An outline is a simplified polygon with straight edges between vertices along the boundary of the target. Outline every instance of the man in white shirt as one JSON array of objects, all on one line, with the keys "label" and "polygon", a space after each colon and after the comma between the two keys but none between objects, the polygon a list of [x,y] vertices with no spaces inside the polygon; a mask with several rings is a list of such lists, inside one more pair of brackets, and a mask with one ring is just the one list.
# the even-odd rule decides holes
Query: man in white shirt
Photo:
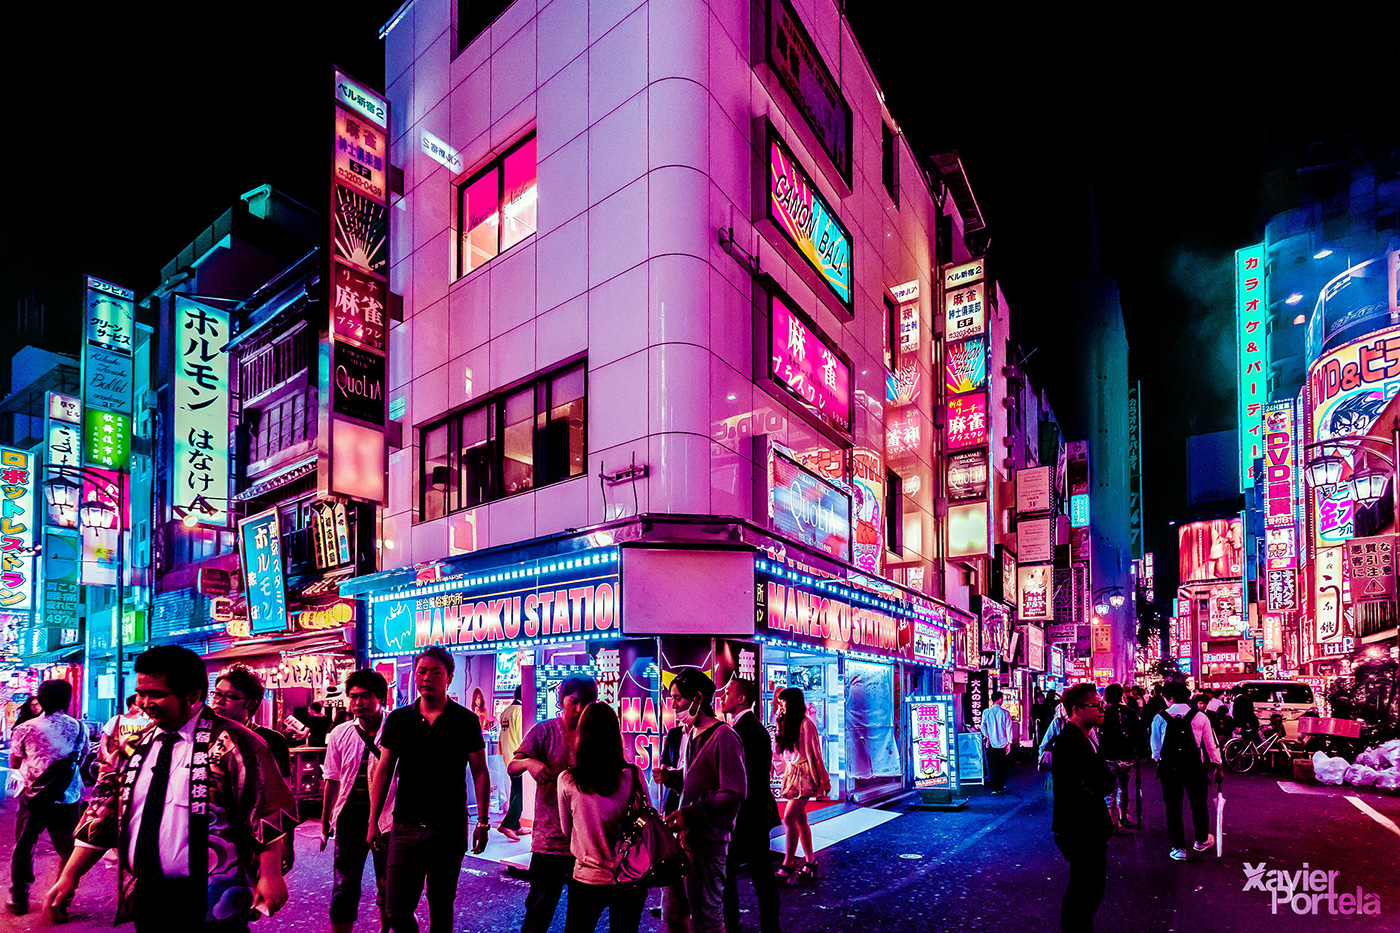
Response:
[{"label": "man in white shirt", "polygon": [[63,919],[82,877],[110,847],[119,849],[117,923],[134,920],[137,933],[166,933],[170,931],[246,931],[251,913],[274,914],[286,901],[281,841],[295,826],[295,801],[264,743],[244,727],[214,714],[204,702],[208,678],[202,658],[185,648],[168,644],[150,649],[135,659],[138,701],[155,725],[104,764],[76,834],[76,847],[44,903],[56,919]]},{"label": "man in white shirt", "polygon": [[108,758],[115,754],[118,747],[128,738],[150,725],[151,721],[141,710],[137,702],[137,696],[133,694],[127,697],[126,711],[109,719],[102,729],[103,739],[101,749],[103,758]]},{"label": "man in white shirt", "polygon": [[1207,801],[1208,765],[1219,772],[1221,757],[1214,730],[1208,718],[1189,703],[1190,694],[1184,683],[1173,681],[1163,686],[1163,693],[1172,704],[1153,720],[1151,739],[1152,756],[1158,763],[1158,776],[1161,782],[1166,810],[1168,833],[1171,844],[1170,858],[1180,861],[1187,859],[1181,797],[1186,796],[1192,812],[1196,852],[1207,852],[1214,844],[1214,835],[1209,833],[1209,814]]},{"label": "man in white shirt", "polygon": [[981,719],[981,731],[988,754],[988,786],[992,795],[1001,795],[1005,793],[1007,758],[1011,741],[1011,718],[1009,713],[1002,705],[1005,695],[1000,691],[994,691],[991,696],[992,705],[983,712]]},{"label": "man in white shirt", "polygon": [[[321,850],[334,835],[334,878],[330,906],[330,920],[333,933],[350,933],[357,917],[365,857],[372,855],[376,884],[376,895],[381,931],[389,928],[386,906],[387,847],[370,848],[367,841],[370,810],[369,789],[382,752],[379,745],[385,718],[383,707],[387,699],[388,686],[383,675],[367,667],[349,674],[345,686],[349,709],[355,719],[338,725],[328,734],[326,758],[323,768],[324,784]],[[386,838],[392,827],[393,802],[397,783],[392,778],[378,826]]]}]

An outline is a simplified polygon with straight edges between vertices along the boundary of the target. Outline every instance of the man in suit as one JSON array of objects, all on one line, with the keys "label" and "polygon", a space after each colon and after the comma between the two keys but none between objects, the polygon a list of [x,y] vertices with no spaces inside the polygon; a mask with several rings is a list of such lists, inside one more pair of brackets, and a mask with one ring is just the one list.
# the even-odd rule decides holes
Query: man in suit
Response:
[{"label": "man in suit", "polygon": [[1062,901],[1061,920],[1063,933],[1091,933],[1094,916],[1102,900],[1106,886],[1107,842],[1114,830],[1105,799],[1116,787],[1114,776],[1090,737],[1090,731],[1102,724],[1104,704],[1091,684],[1078,684],[1065,691],[1062,702],[1068,718],[1054,748],[1052,773],[1054,796],[1052,830],[1056,844],[1070,865],[1069,881]]},{"label": "man in suit", "polygon": [[773,753],[770,736],[754,710],[758,697],[758,683],[733,676],[722,690],[721,711],[731,717],[732,725],[742,741],[747,781],[746,797],[740,807],[730,843],[723,892],[723,904],[726,933],[736,933],[740,930],[736,875],[740,862],[748,862],[758,904],[759,926],[762,933],[779,933],[779,898],[770,849],[771,830],[780,823],[779,812],[770,787]]}]

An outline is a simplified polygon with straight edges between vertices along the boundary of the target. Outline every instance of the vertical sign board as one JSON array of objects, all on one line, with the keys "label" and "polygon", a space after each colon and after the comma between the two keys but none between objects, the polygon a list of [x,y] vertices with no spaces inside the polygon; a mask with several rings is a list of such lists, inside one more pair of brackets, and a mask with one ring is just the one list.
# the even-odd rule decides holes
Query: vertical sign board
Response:
[{"label": "vertical sign board", "polygon": [[1314,572],[1315,641],[1320,644],[1338,642],[1343,638],[1342,621],[1342,595],[1344,546],[1322,547],[1317,550]]},{"label": "vertical sign board", "polygon": [[1264,451],[1265,529],[1290,529],[1294,528],[1296,469],[1293,453],[1296,426],[1292,399],[1266,404],[1263,417]]},{"label": "vertical sign board", "polygon": [[333,69],[333,128],[331,200],[327,279],[333,287],[318,365],[320,395],[318,487],[322,497],[336,496],[387,505],[387,322],[389,250],[388,221],[388,101],[338,69]]},{"label": "vertical sign board", "polygon": [[230,411],[229,354],[226,347],[230,337],[230,317],[226,310],[177,294],[174,303],[173,432],[174,448],[171,505],[181,511],[176,517],[189,513],[199,525],[222,528],[229,524],[229,425]]},{"label": "vertical sign board", "polygon": [[1143,537],[1141,414],[1141,396],[1140,381],[1134,380],[1130,386],[1127,406],[1128,426],[1129,501],[1130,556],[1141,558],[1144,552]]},{"label": "vertical sign board", "polygon": [[249,629],[253,635],[288,631],[289,623],[286,602],[286,578],[281,549],[280,532],[277,510],[273,509],[242,520],[239,525],[240,543],[248,609]]},{"label": "vertical sign board", "polygon": [[953,791],[958,789],[957,755],[954,740],[953,695],[913,696],[908,699],[911,719],[910,735],[912,744],[911,760],[913,769],[914,787],[918,789]]},{"label": "vertical sign board", "polygon": [[945,341],[954,341],[985,333],[986,329],[986,298],[987,280],[985,259],[978,259],[965,263],[942,267],[945,323],[944,332]]},{"label": "vertical sign board", "polygon": [[1264,456],[1263,407],[1267,400],[1268,385],[1267,336],[1267,308],[1263,243],[1235,251],[1235,285],[1238,352],[1240,449],[1241,453],[1241,492],[1253,488],[1255,476],[1255,461]]},{"label": "vertical sign board", "polygon": [[50,528],[44,530],[43,567],[43,626],[47,629],[48,641],[47,650],[75,643],[79,632],[79,572],[81,564],[81,551],[78,536],[70,531]]},{"label": "vertical sign board", "polygon": [[1392,534],[1371,537],[1353,538],[1347,544],[1352,599],[1358,602],[1392,602],[1396,599],[1395,550],[1395,538]]},{"label": "vertical sign board", "polygon": [[57,483],[52,497],[45,493],[45,525],[70,529],[78,527],[77,507],[81,482],[80,474],[82,405],[80,399],[49,391],[46,398],[45,427],[45,481]]},{"label": "vertical sign board", "polygon": [[[97,503],[102,510],[99,521],[82,529],[81,583],[95,585],[115,586],[120,530],[128,516],[116,514],[125,501],[118,493],[124,483],[123,473],[109,471],[107,461],[117,462],[115,446],[110,451],[104,441],[124,424],[123,434],[128,434],[133,405],[133,348],[135,344],[134,291],[89,275],[85,278],[84,333],[82,364],[82,404],[77,423],[81,425],[84,414],[90,419],[92,450],[82,450],[79,461],[101,467],[106,482],[95,482],[91,471],[80,479],[82,503]],[[104,426],[112,428],[112,434],[103,431]],[[114,416],[103,421],[102,414]]]},{"label": "vertical sign board", "polygon": [[7,447],[0,447],[0,531],[0,611],[23,612],[34,609],[34,551],[39,524],[35,509],[35,494],[37,458],[29,452]]}]

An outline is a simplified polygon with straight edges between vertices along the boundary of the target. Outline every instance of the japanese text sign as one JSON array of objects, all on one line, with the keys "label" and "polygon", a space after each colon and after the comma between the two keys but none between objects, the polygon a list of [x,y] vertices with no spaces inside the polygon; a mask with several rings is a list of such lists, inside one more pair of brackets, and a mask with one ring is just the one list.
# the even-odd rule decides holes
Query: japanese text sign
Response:
[{"label": "japanese text sign", "polygon": [[947,414],[946,437],[948,450],[954,450],[969,447],[986,445],[988,439],[987,424],[987,396],[984,391],[973,394],[949,398],[947,402]]},{"label": "japanese text sign", "polygon": [[1264,455],[1262,414],[1268,391],[1267,329],[1268,305],[1265,272],[1265,254],[1263,243],[1236,251],[1235,270],[1235,288],[1238,348],[1239,412],[1241,455],[1241,491],[1253,488],[1255,460]]},{"label": "japanese text sign", "polygon": [[382,353],[385,349],[385,326],[386,284],[337,262],[335,266],[335,296],[332,317],[332,328],[336,337]]},{"label": "japanese text sign", "polygon": [[339,104],[367,118],[382,129],[388,129],[387,103],[382,97],[356,82],[345,74],[337,70],[335,74],[335,99]]},{"label": "japanese text sign", "polygon": [[1371,537],[1352,538],[1347,545],[1352,598],[1358,602],[1386,602],[1396,600],[1395,555],[1395,538],[1391,534]]},{"label": "japanese text sign", "polygon": [[783,299],[774,293],[771,298],[770,333],[770,375],[791,394],[801,401],[825,422],[842,431],[849,431],[851,427],[851,370],[844,357],[791,309]]},{"label": "japanese text sign", "polygon": [[788,0],[776,0],[770,4],[766,45],[767,62],[839,173],[849,183],[851,175],[852,110],[812,40]]},{"label": "japanese text sign", "polygon": [[34,607],[34,548],[40,525],[35,513],[35,497],[37,458],[28,452],[0,446],[0,611],[25,611]]},{"label": "japanese text sign", "polygon": [[812,577],[760,560],[757,564],[756,625],[774,636],[835,651],[849,651],[911,661],[915,609],[908,604],[890,600],[866,590]]},{"label": "japanese text sign", "polygon": [[286,601],[286,583],[277,510],[275,508],[243,520],[239,525],[241,558],[244,575],[250,632],[254,635],[287,631],[289,626]]},{"label": "japanese text sign", "polygon": [[913,697],[909,698],[911,722],[912,762],[914,787],[922,789],[956,790],[958,786],[956,749],[955,745],[953,699],[951,694],[927,697]]},{"label": "japanese text sign", "polygon": [[370,124],[356,113],[336,107],[335,177],[338,182],[376,201],[386,200],[387,139],[384,132],[377,126]]},{"label": "japanese text sign", "polygon": [[947,492],[949,500],[953,502],[975,499],[986,499],[989,479],[989,467],[987,450],[983,448],[960,452],[947,455]]},{"label": "japanese text sign", "polygon": [[949,393],[965,393],[982,389],[986,386],[987,376],[987,343],[985,337],[976,337],[966,340],[950,343],[946,346],[945,361],[945,384]]},{"label": "japanese text sign", "polygon": [[228,523],[230,402],[229,395],[229,314],[225,310],[177,295],[175,299],[174,332],[173,419],[174,463],[171,505],[188,511],[201,526],[226,527]]},{"label": "japanese text sign", "polygon": [[1296,610],[1298,606],[1298,595],[1297,572],[1291,569],[1266,570],[1266,606],[1271,611],[1284,610]]},{"label": "japanese text sign", "polygon": [[984,333],[986,329],[986,260],[978,259],[970,262],[943,267],[944,303],[945,322],[944,337],[948,342]]},{"label": "japanese text sign", "polygon": [[806,174],[798,167],[789,150],[773,135],[769,143],[769,182],[768,217],[791,242],[843,304],[850,306],[852,299],[851,261],[851,237]]},{"label": "japanese text sign", "polygon": [[85,327],[87,344],[130,356],[132,352],[135,329],[134,304],[134,292],[88,275],[86,282],[86,314]]},{"label": "japanese text sign", "polygon": [[1340,641],[1343,636],[1342,625],[1342,597],[1344,548],[1340,546],[1319,548],[1316,553],[1314,576],[1314,604],[1316,631],[1315,640],[1320,643]]},{"label": "japanese text sign", "polygon": [[[84,463],[121,471],[127,470],[130,459],[130,417],[124,414],[90,409],[86,414],[86,424],[83,451]],[[60,424],[55,426],[61,433],[67,426]]]},{"label": "japanese text sign", "polygon": [[1266,510],[1265,528],[1293,528],[1295,524],[1295,492],[1297,480],[1294,458],[1295,434],[1294,404],[1291,399],[1267,404],[1264,411],[1264,455]]}]

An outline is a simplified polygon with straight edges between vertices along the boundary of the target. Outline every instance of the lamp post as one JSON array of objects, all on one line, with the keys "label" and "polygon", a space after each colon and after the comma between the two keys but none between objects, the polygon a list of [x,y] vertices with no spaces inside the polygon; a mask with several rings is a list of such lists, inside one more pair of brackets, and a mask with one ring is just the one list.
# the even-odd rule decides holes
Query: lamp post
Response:
[{"label": "lamp post", "polygon": [[[123,483],[124,474],[118,473],[107,475],[85,467],[49,465],[48,469],[58,474],[43,482],[46,498],[53,509],[74,511],[79,524],[95,531],[117,527],[116,557],[116,611],[115,642],[116,664],[114,705],[121,711],[124,697],[124,554],[126,513]],[[99,494],[114,502],[98,498],[82,501],[82,483],[72,480],[73,475],[88,480],[97,487]]]}]

